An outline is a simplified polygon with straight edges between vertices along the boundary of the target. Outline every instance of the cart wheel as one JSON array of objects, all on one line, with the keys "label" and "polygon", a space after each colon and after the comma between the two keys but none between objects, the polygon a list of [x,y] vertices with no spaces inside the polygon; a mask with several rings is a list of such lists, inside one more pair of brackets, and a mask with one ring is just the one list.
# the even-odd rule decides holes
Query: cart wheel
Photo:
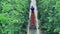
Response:
[{"label": "cart wheel", "polygon": [[37,29],[36,26],[31,26],[28,28],[33,29]]}]

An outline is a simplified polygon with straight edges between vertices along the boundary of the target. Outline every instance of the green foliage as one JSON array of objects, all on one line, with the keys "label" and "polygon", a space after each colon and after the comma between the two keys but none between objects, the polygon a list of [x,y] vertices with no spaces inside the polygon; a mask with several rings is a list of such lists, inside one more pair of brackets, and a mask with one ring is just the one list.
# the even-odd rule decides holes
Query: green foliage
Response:
[{"label": "green foliage", "polygon": [[37,0],[38,12],[39,10],[38,14],[38,18],[40,21],[41,22],[40,25],[41,30],[43,30],[44,34],[46,33],[47,34],[60,34],[59,31],[60,33],[60,0]]},{"label": "green foliage", "polygon": [[28,22],[28,18],[29,6],[29,1],[27,0],[22,1],[24,0],[0,0],[0,34],[26,34],[26,26],[28,25],[26,25]]}]

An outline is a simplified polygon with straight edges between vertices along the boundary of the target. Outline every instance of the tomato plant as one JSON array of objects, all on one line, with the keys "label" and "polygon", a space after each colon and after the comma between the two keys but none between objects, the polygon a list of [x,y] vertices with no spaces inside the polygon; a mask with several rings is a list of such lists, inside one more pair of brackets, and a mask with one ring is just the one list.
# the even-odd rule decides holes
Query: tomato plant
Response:
[{"label": "tomato plant", "polygon": [[41,29],[44,33],[45,34],[59,34],[60,30],[60,0],[37,0],[38,12],[38,18],[41,23],[39,24]]},{"label": "tomato plant", "polygon": [[29,0],[0,0],[0,34],[26,34],[26,28],[28,21],[28,17],[29,13],[28,15],[29,9]]}]

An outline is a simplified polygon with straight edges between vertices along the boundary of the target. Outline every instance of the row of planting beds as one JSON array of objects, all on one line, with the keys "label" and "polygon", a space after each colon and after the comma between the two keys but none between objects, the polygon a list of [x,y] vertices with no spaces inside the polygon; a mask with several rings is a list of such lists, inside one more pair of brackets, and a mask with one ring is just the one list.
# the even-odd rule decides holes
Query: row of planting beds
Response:
[{"label": "row of planting beds", "polygon": [[28,18],[29,14],[28,15],[29,9],[29,2],[30,4],[29,0],[0,0],[0,34],[26,34],[27,33],[26,28],[28,27],[26,27],[28,22]]},{"label": "row of planting beds", "polygon": [[39,28],[40,28],[43,34],[60,34],[60,0],[37,0],[38,13],[38,18],[40,22],[39,24]]}]

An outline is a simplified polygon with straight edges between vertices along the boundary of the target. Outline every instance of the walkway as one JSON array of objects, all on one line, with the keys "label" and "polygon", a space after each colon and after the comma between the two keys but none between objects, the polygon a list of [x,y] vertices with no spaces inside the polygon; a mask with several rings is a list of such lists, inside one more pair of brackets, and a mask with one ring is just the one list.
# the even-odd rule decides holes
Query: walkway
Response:
[{"label": "walkway", "polygon": [[37,14],[38,13],[36,4],[36,0],[31,0],[31,2],[30,7],[31,8],[32,5],[35,9],[34,12],[35,14],[36,26],[37,29],[29,29],[30,23],[31,13],[31,9],[30,8],[29,16],[29,22],[28,20],[29,23],[27,29],[28,29],[27,34],[41,34],[38,32],[40,32],[38,28],[39,27],[38,23]]}]

